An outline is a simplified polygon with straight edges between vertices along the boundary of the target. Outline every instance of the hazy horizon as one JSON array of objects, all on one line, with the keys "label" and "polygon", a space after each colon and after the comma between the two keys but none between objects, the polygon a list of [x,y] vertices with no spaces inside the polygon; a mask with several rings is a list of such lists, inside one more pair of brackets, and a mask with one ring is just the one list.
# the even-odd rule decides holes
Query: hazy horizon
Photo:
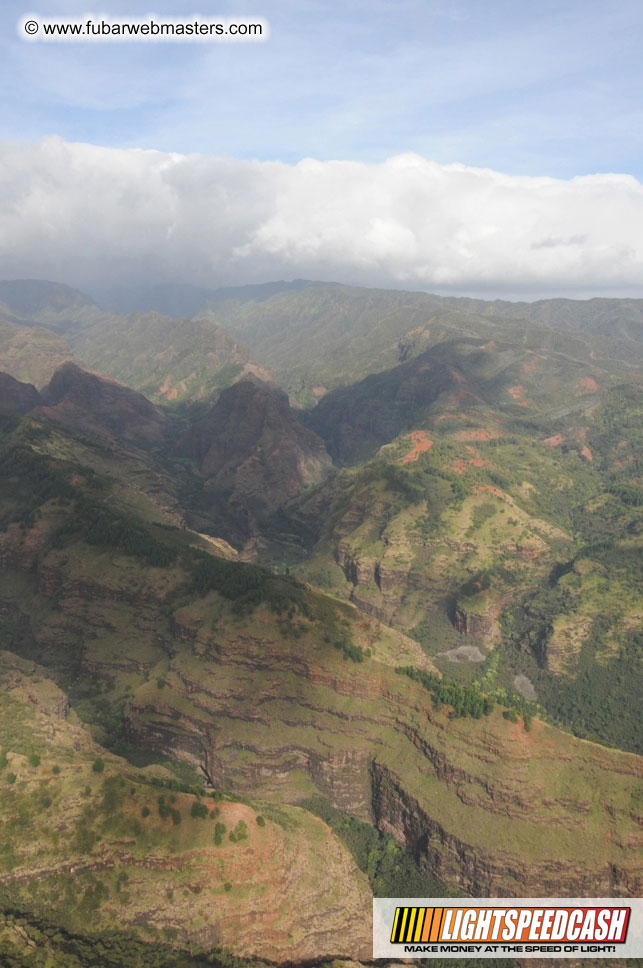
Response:
[{"label": "hazy horizon", "polygon": [[246,287],[277,286],[282,284],[286,287],[300,282],[315,285],[341,285],[357,288],[416,293],[448,298],[478,299],[491,302],[495,301],[519,303],[528,303],[552,300],[568,300],[576,302],[585,302],[596,299],[632,299],[643,300],[643,290],[629,292],[591,291],[570,294],[567,289],[541,293],[491,293],[485,290],[453,291],[392,285],[380,286],[328,278],[307,279],[299,277],[287,278],[283,277],[265,278],[252,283],[241,283],[225,286],[201,286],[179,280],[163,280],[143,286],[117,286],[109,288],[82,288],[64,279],[59,279],[24,276],[24,277],[0,277],[0,285],[9,282],[21,282],[25,283],[42,282],[65,286],[82,294],[103,310],[119,314],[131,312],[133,301],[157,289],[178,287],[211,293]]},{"label": "hazy horizon", "polygon": [[320,279],[362,285],[489,297],[542,298],[546,295],[643,295],[643,185],[630,175],[606,174],[565,179],[515,175],[458,164],[442,165],[415,154],[401,154],[378,163],[305,159],[293,165],[280,162],[251,162],[227,157],[176,154],[70,143],[53,136],[34,143],[12,142],[3,144],[4,165],[0,185],[0,263],[3,277],[54,279],[94,293],[173,281],[212,288],[286,278]]}]

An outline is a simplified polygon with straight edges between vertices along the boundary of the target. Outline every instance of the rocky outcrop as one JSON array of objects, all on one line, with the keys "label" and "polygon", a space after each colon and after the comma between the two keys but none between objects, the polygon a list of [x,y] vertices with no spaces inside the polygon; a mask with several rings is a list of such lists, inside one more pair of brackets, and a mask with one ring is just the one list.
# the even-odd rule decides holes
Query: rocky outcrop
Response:
[{"label": "rocky outcrop", "polygon": [[410,597],[425,602],[434,598],[436,593],[436,583],[429,574],[414,566],[412,549],[408,546],[395,546],[383,536],[381,546],[382,556],[379,560],[373,557],[356,553],[348,540],[339,540],[335,547],[334,559],[343,570],[346,580],[354,586],[349,598],[360,610],[384,623],[405,629],[414,626],[419,619],[415,606],[405,609]]},{"label": "rocky outcrop", "polygon": [[373,582],[379,585],[379,564],[371,557],[356,557],[348,543],[343,541],[338,544],[335,557],[337,562],[344,572],[346,580],[354,585],[365,584]]},{"label": "rocky outcrop", "polygon": [[472,599],[462,598],[451,605],[450,616],[454,627],[461,635],[481,639],[486,648],[490,649],[494,647],[501,634],[499,619],[503,608],[511,598],[511,591],[503,594],[481,594]]},{"label": "rocky outcrop", "polygon": [[491,608],[483,612],[476,612],[467,610],[466,606],[461,603],[457,603],[454,608],[453,620],[453,624],[456,631],[463,635],[480,637],[484,638],[492,633],[494,626],[494,610]]},{"label": "rocky outcrop", "polygon": [[213,500],[220,500],[222,493],[232,506],[255,515],[261,515],[273,511],[298,494],[305,487],[321,481],[331,470],[331,461],[320,438],[300,423],[291,409],[286,393],[258,381],[243,380],[223,391],[217,402],[204,417],[183,436],[176,449],[179,453],[196,459],[207,481],[206,490],[213,491]]}]

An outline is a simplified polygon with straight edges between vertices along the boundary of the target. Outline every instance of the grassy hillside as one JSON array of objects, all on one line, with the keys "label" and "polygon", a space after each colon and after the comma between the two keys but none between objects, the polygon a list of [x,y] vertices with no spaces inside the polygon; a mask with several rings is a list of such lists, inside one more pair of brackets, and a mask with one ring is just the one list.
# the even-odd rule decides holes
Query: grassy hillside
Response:
[{"label": "grassy hillside", "polygon": [[448,339],[398,366],[327,394],[305,419],[326,442],[330,452],[341,463],[352,463],[373,455],[382,444],[388,443],[403,431],[408,431],[439,418],[461,423],[473,418],[480,425],[519,427],[525,435],[547,437],[549,430],[577,427],[600,399],[603,392],[620,381],[612,371],[555,351],[527,349],[520,343],[500,338],[486,341],[472,338]]},{"label": "grassy hillside", "polygon": [[[323,795],[334,808],[377,826],[411,851],[420,872],[465,892],[627,891],[638,875],[629,845],[635,834],[641,759],[584,742],[494,701],[492,693],[440,681],[420,645],[339,600],[257,567],[223,560],[191,547],[196,535],[146,522],[116,507],[114,485],[53,455],[60,436],[44,431],[34,440],[25,421],[6,427],[3,442],[3,648],[44,666],[67,695],[89,741],[140,764],[142,755],[190,763],[214,787],[251,800],[253,810],[288,832],[284,808]],[[147,800],[142,792],[114,780],[117,797],[114,825],[101,806],[109,791],[103,784],[114,774],[106,756],[91,810],[78,814],[91,837],[113,833],[136,856],[138,840],[127,828],[134,802],[149,807],[149,846],[167,852],[174,840],[156,841],[154,831],[164,824],[187,850],[203,821],[191,814],[195,794],[178,791],[176,802]],[[295,842],[299,853],[320,849],[343,887],[339,911],[345,912],[348,868],[340,850],[333,868],[328,840],[317,841],[305,813]],[[233,888],[250,875],[239,859],[245,855],[230,844],[230,901],[242,922],[251,895]],[[298,918],[318,897],[315,867],[298,865],[302,881],[283,896],[298,899]],[[201,850],[185,878],[215,893],[220,887]],[[31,798],[31,775],[17,737],[8,764]],[[29,859],[32,837],[18,866],[52,868],[47,842],[36,847],[45,854]],[[241,818],[250,830],[253,814],[238,808],[232,831]],[[17,462],[24,485],[16,502]],[[364,883],[355,873],[356,904]],[[246,951],[239,935],[234,935],[235,950]],[[181,813],[181,823],[173,825],[173,808]],[[199,903],[189,909],[198,921]],[[333,890],[324,894],[332,908]],[[72,849],[60,839],[63,854]]]},{"label": "grassy hillside", "polygon": [[228,385],[241,375],[256,372],[260,377],[270,379],[270,374],[252,360],[249,349],[213,323],[175,318],[155,312],[122,315],[104,311],[87,296],[69,287],[39,280],[0,281],[0,368],[20,379],[42,386],[51,376],[57,365],[73,356],[84,365],[124,383],[160,403],[173,404],[205,397]]},{"label": "grassy hillside", "polygon": [[536,352],[543,349],[605,366],[617,360],[619,367],[641,364],[643,340],[643,312],[641,300],[547,300],[532,304],[437,297],[426,293],[368,289],[324,283],[301,283],[288,288],[246,287],[236,292],[223,291],[205,299],[199,313],[209,313],[216,322],[249,345],[257,359],[273,371],[281,385],[304,406],[311,406],[330,389],[344,386],[417,355],[444,340],[462,337],[511,339]]},{"label": "grassy hillside", "polygon": [[[188,286],[160,286],[129,301],[136,312],[129,317],[105,312],[84,295],[66,287],[35,280],[0,283],[0,309],[11,323],[39,325],[65,334],[79,360],[134,387],[158,402],[200,397],[234,380],[227,367],[250,364],[268,369],[296,401],[309,408],[329,390],[344,386],[416,356],[445,340],[461,337],[508,339],[534,351],[551,351],[608,368],[616,362],[621,370],[641,365],[643,338],[641,301],[628,299],[546,300],[534,303],[515,303],[435,296],[427,293],[368,289],[329,283],[300,281],[208,291]],[[211,327],[204,326],[203,319],[210,318]]]},{"label": "grassy hillside", "polygon": [[[305,811],[282,806],[278,815],[263,816],[263,806],[236,802],[217,791],[207,792],[197,778],[190,786],[160,767],[137,769],[98,746],[57,687],[40,668],[4,652],[0,656],[1,707],[0,716],[0,802],[4,819],[0,852],[0,900],[5,910],[22,911],[75,933],[91,934],[96,940],[110,934],[115,924],[132,939],[206,951],[225,945],[252,956],[281,957],[293,950],[307,950],[302,909],[325,919],[325,930],[340,931],[348,949],[360,954],[365,943],[369,896],[367,881],[327,826]],[[342,891],[343,913],[333,899]]]},{"label": "grassy hillside", "polygon": [[31,383],[40,388],[47,384],[57,367],[68,360],[72,359],[72,351],[66,342],[58,335],[41,327],[28,327],[17,325],[0,318],[0,371],[8,373],[21,382]]},{"label": "grassy hillside", "polygon": [[481,332],[492,332],[493,326],[482,321],[478,330],[466,315],[443,313],[439,298],[417,293],[362,289],[321,283],[268,295],[258,292],[256,298],[233,298],[215,301],[209,310],[210,315],[228,331],[248,344],[257,358],[274,372],[278,381],[300,403],[308,407],[330,389],[359,380],[368,373],[383,370],[454,333],[477,335]]},{"label": "grassy hillside", "polygon": [[227,386],[240,376],[255,369],[249,350],[219,327],[205,320],[180,320],[152,313],[121,317],[115,315],[109,321],[79,332],[72,337],[72,344],[77,357],[89,366],[117,379],[138,390],[156,402],[175,404],[208,396],[216,390]]},{"label": "grassy hillside", "polygon": [[310,579],[349,598],[364,611],[415,636],[445,673],[539,703],[540,711],[580,735],[641,752],[643,743],[636,698],[640,683],[642,482],[641,471],[641,388],[637,383],[617,385],[613,375],[559,354],[525,351],[510,343],[446,342],[401,366],[327,395],[310,415],[310,422],[336,457],[354,465],[282,510],[272,521],[273,553]]},{"label": "grassy hillside", "polygon": [[515,321],[529,327],[545,327],[551,330],[576,336],[590,345],[596,360],[617,360],[625,364],[640,364],[643,359],[643,300],[623,298],[594,298],[586,300],[558,299],[539,300],[530,303],[451,298],[444,302],[480,315]]}]

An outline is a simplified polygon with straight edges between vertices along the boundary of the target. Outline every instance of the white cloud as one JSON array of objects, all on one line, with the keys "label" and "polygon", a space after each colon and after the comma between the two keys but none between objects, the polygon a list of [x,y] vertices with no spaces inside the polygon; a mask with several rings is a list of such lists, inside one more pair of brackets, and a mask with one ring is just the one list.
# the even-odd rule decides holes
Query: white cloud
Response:
[{"label": "white cloud", "polygon": [[211,285],[299,276],[439,290],[506,292],[643,291],[643,185],[629,175],[603,174],[565,180],[510,175],[458,165],[441,165],[413,154],[399,155],[379,164],[304,160],[295,165],[95,147],[51,138],[35,144],[8,143],[0,147],[0,277],[47,277],[91,289],[169,280]]}]

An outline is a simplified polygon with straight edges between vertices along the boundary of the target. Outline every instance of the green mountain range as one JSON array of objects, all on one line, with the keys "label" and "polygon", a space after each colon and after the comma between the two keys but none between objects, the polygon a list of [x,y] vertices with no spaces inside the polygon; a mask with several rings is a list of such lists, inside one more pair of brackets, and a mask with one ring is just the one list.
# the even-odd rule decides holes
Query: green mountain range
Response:
[{"label": "green mountain range", "polygon": [[510,304],[303,282],[214,291],[168,286],[137,296],[128,315],[108,312],[68,288],[31,281],[0,285],[0,431],[0,963],[10,966],[192,966],[370,962],[371,896],[639,896],[643,887],[642,551],[643,499],[643,314],[634,300]]}]

